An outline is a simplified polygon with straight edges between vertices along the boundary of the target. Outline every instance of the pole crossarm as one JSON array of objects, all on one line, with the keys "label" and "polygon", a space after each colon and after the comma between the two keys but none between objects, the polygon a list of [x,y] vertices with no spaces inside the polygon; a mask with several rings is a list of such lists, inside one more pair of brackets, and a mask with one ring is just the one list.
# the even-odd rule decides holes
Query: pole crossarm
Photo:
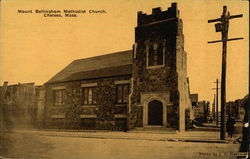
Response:
[{"label": "pole crossarm", "polygon": [[[233,15],[226,17],[229,19],[239,18],[243,17],[243,14],[238,14],[240,15]],[[218,19],[214,19],[208,20],[208,23],[219,22],[217,21],[222,22],[223,19],[221,18],[216,18]]]},{"label": "pole crossarm", "polygon": [[221,18],[216,18],[218,19],[214,19],[208,20],[208,23],[216,22],[221,21]]},{"label": "pole crossarm", "polygon": [[243,14],[238,14],[240,15],[232,15],[228,18],[230,19],[239,18],[243,17]]},{"label": "pole crossarm", "polygon": [[212,41],[208,41],[208,43],[215,43],[229,41],[238,40],[242,40],[244,38],[242,37],[238,38],[233,38],[225,40],[220,40]]},{"label": "pole crossarm", "polygon": [[[217,90],[217,88],[212,88],[212,90]],[[218,89],[220,89],[219,87]]]}]

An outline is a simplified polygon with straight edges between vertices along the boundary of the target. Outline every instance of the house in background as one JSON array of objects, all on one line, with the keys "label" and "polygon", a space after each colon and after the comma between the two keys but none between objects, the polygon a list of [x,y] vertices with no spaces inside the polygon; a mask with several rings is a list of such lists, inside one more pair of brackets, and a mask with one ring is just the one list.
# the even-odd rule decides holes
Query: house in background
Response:
[{"label": "house in background", "polygon": [[159,128],[183,131],[185,130],[187,121],[190,117],[190,112],[192,108],[189,96],[189,83],[187,77],[187,54],[184,50],[184,38],[182,30],[182,21],[179,16],[176,2],[172,4],[165,12],[158,8],[152,9],[152,14],[148,15],[139,11],[137,25],[135,29],[135,42],[132,50],[119,52],[85,59],[75,60],[47,82],[45,84],[45,96],[44,119],[46,127],[68,128],[91,129],[99,129],[120,130],[140,128]]},{"label": "house in background", "polygon": [[199,101],[198,94],[190,94],[190,97],[192,104],[194,116],[194,119],[202,123],[203,122],[207,122],[210,118],[210,102],[208,101]]},{"label": "house in background", "polygon": [[3,101],[1,102],[3,111],[3,117],[4,125],[8,127],[24,128],[37,126],[36,125],[37,115],[37,95],[38,91],[37,90],[37,86],[35,86],[35,83],[17,83],[19,84],[7,85],[4,87],[0,87],[0,89],[6,89],[6,90],[3,97]]},{"label": "house in background", "polygon": [[190,98],[192,105],[192,107],[196,107],[198,104],[198,100],[199,102],[198,98],[198,94],[190,94]]},{"label": "house in background", "polygon": [[198,121],[203,123],[204,122],[208,122],[210,118],[209,119],[210,115],[210,103],[207,101],[201,101],[197,102],[197,105],[193,108],[194,114],[194,119]]},{"label": "house in background", "polygon": [[232,101],[226,103],[226,109],[225,107],[226,116],[229,116],[230,115],[237,120],[242,121],[242,119],[240,119],[240,116],[242,116],[242,109],[244,109],[244,106],[249,97],[249,95],[246,95],[244,98],[240,99],[239,99]]}]

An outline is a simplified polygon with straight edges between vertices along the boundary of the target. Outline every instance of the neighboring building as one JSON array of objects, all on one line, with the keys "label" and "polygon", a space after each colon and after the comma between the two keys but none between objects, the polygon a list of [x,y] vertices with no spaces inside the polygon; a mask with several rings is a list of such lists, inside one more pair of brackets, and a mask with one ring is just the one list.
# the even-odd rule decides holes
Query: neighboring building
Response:
[{"label": "neighboring building", "polygon": [[203,122],[207,122],[210,114],[210,103],[206,101],[199,101],[198,103],[197,101],[197,106],[194,107],[194,117],[195,119]]},{"label": "neighboring building", "polygon": [[207,121],[210,116],[210,103],[206,101],[199,101],[198,94],[190,94],[190,99],[192,104],[194,116],[194,119],[199,120],[203,121],[201,122]]},{"label": "neighboring building", "polygon": [[198,104],[198,94],[190,94],[190,98],[192,105],[192,107],[196,107]]},{"label": "neighboring building", "polygon": [[241,108],[242,110],[245,102],[246,104],[247,99],[248,101],[249,95],[246,95],[244,98],[235,100],[236,101],[231,101],[226,103],[226,107],[225,112],[226,112],[226,116],[229,116],[230,115],[238,120],[240,119]]},{"label": "neighboring building", "polygon": [[[36,125],[37,106],[36,87],[34,83],[26,83],[20,84],[21,83],[13,85],[8,85],[5,93],[3,99],[3,113],[5,125],[9,127],[32,127]],[[4,87],[0,87],[2,90],[3,88]]]},{"label": "neighboring building", "polygon": [[187,54],[184,50],[184,38],[182,30],[182,21],[179,16],[179,12],[176,3],[172,3],[171,7],[164,11],[159,8],[153,8],[151,16],[138,11],[138,17],[137,26],[135,29],[135,42],[133,46],[133,50],[104,55],[85,59],[75,60],[52,78],[45,84],[45,127],[91,129],[109,129],[118,130],[131,129],[141,127],[153,127],[170,128],[176,130],[184,131],[186,120],[190,119],[191,104],[189,96],[189,83],[187,77]]}]

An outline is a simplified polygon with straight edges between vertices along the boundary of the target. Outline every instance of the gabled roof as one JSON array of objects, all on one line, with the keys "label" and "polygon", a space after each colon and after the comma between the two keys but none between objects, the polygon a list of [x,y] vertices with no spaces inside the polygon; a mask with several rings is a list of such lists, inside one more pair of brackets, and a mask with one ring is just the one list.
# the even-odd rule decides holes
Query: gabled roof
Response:
[{"label": "gabled roof", "polygon": [[132,50],[128,50],[128,51],[117,52],[115,53],[98,56],[84,59],[79,59],[74,61],[67,66],[48,81],[46,84],[70,81],[85,79],[96,78],[115,76],[122,75],[130,75],[132,72]]}]

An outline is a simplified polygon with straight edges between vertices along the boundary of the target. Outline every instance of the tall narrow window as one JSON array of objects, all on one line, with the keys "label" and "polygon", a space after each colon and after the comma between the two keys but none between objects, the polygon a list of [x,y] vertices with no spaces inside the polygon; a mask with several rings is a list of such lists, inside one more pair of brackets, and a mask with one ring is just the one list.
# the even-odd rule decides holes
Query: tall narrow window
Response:
[{"label": "tall narrow window", "polygon": [[92,92],[93,88],[89,88],[88,97],[88,103],[91,104],[93,103],[93,99],[92,101],[93,97],[93,90]]},{"label": "tall narrow window", "polygon": [[162,65],[163,63],[163,48],[162,44],[160,44],[157,50],[157,56],[158,54],[157,59],[157,63],[158,65]]},{"label": "tall narrow window", "polygon": [[82,91],[83,93],[82,100],[82,104],[85,105],[91,105],[96,104],[96,87],[84,87]]},{"label": "tall narrow window", "polygon": [[66,95],[65,90],[63,90],[62,93],[62,98],[63,96],[62,101],[62,105],[66,104],[65,103],[65,101]]},{"label": "tall narrow window", "polygon": [[97,97],[96,92],[96,88],[94,86],[92,96],[93,104],[96,104],[96,99]]},{"label": "tall narrow window", "polygon": [[164,44],[156,44],[155,42],[154,46],[152,43],[148,50],[148,65],[146,66],[152,66],[163,65],[164,61],[163,45]]},{"label": "tall narrow window", "polygon": [[59,89],[61,90],[55,90],[53,91],[53,95],[54,105],[56,106],[60,106],[65,104],[65,90],[63,89]]},{"label": "tall narrow window", "polygon": [[128,103],[128,98],[129,90],[128,85],[124,85],[123,90],[123,103]]},{"label": "tall narrow window", "polygon": [[122,88],[123,90],[122,85],[117,85],[117,103],[122,103],[123,100],[121,99],[123,98],[122,95],[123,93]]},{"label": "tall narrow window", "polygon": [[153,66],[154,64],[154,50],[152,46],[151,46],[148,51],[148,66]]},{"label": "tall narrow window", "polygon": [[88,89],[86,88],[84,89],[83,90],[83,104],[88,104]]},{"label": "tall narrow window", "polygon": [[123,104],[128,103],[129,86],[128,84],[119,84],[121,85],[117,85],[117,103],[119,104]]}]

